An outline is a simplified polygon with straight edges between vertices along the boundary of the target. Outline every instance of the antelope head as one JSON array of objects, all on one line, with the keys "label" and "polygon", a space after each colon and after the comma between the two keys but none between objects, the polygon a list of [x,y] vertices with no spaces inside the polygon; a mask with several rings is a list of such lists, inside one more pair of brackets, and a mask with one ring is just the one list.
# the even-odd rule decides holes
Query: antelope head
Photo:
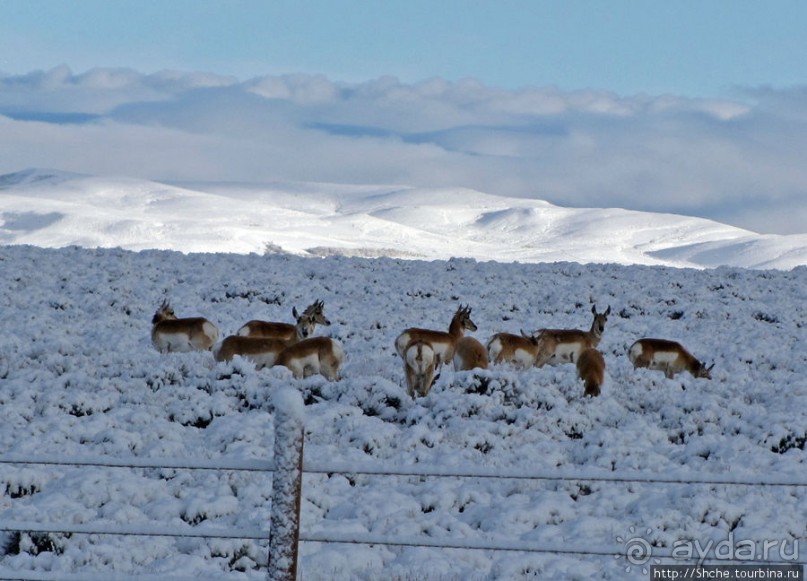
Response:
[{"label": "antelope head", "polygon": [[296,320],[296,332],[298,340],[306,339],[312,335],[314,331],[316,323],[315,316],[308,311],[308,309],[301,314],[297,312],[296,308],[293,308],[293,315]]},{"label": "antelope head", "polygon": [[592,314],[594,315],[594,319],[592,325],[591,332],[598,337],[602,336],[604,331],[607,318],[611,311],[610,304],[604,312],[598,313],[596,309],[596,305],[592,305]]},{"label": "antelope head", "polygon": [[476,324],[472,321],[470,317],[471,313],[471,309],[469,305],[464,306],[460,305],[454,316],[454,320],[458,322],[460,328],[474,332],[477,328]]},{"label": "antelope head", "polygon": [[711,371],[714,367],[716,363],[712,363],[712,365],[707,367],[705,363],[701,362],[698,362],[698,367],[693,375],[697,378],[704,378],[710,380],[712,379],[711,375]]},{"label": "antelope head", "polygon": [[536,335],[532,334],[527,334],[522,328],[520,331],[522,337],[527,340],[533,345],[537,346],[539,343],[539,339]]},{"label": "antelope head", "polygon": [[325,326],[329,326],[331,324],[329,320],[324,316],[324,303],[322,300],[318,300],[311,304],[305,309],[304,313],[312,316],[315,323]]},{"label": "antelope head", "polygon": [[169,320],[173,320],[177,318],[174,312],[167,299],[164,299],[162,303],[156,312],[152,320],[152,324],[156,325],[162,321]]}]

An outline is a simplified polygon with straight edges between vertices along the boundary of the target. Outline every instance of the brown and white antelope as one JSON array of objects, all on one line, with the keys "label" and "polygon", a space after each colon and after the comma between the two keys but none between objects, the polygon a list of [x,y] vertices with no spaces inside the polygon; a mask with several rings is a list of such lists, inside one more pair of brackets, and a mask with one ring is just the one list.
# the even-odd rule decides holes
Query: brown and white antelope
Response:
[{"label": "brown and white antelope", "polygon": [[237,332],[238,336],[269,338],[275,338],[283,340],[290,344],[310,337],[313,333],[316,323],[327,327],[332,323],[323,315],[324,303],[320,300],[308,306],[300,315],[294,306],[292,312],[297,324],[252,320],[243,325]]},{"label": "brown and white antelope", "polygon": [[536,366],[541,367],[545,364],[555,365],[565,363],[575,363],[583,351],[588,348],[596,348],[599,344],[602,337],[610,310],[610,305],[603,313],[598,313],[594,304],[592,311],[594,318],[589,331],[561,329],[541,329],[536,332],[536,336],[545,343],[545,354],[536,361]]},{"label": "brown and white antelope", "polygon": [[395,347],[398,354],[403,358],[406,347],[414,340],[418,339],[429,343],[442,362],[453,361],[456,344],[463,336],[465,330],[476,331],[477,327],[470,318],[471,307],[460,305],[452,318],[447,332],[418,328],[409,328],[403,331],[395,340]]},{"label": "brown and white antelope", "polygon": [[711,379],[711,372],[715,363],[708,367],[702,362],[697,359],[678,342],[663,339],[643,338],[633,343],[628,351],[628,356],[635,368],[641,367],[664,371],[666,377],[671,379],[677,374],[683,371],[688,371],[695,378]]},{"label": "brown and white antelope", "polygon": [[403,361],[404,369],[407,385],[407,392],[410,397],[414,398],[416,394],[424,398],[429,392],[436,377],[435,370],[439,367],[441,362],[440,357],[429,343],[421,339],[414,339],[404,348]]},{"label": "brown and white antelope", "polygon": [[490,361],[495,364],[506,362],[520,369],[525,369],[536,365],[538,361],[548,359],[552,354],[548,351],[550,347],[554,348],[554,341],[550,341],[545,337],[540,337],[528,335],[521,331],[521,336],[509,333],[499,333],[490,338],[487,344],[487,352]]},{"label": "brown and white antelope", "polygon": [[152,331],[151,336],[154,347],[162,353],[199,351],[210,350],[218,338],[219,332],[216,326],[208,320],[202,317],[186,318],[177,318],[168,301],[164,300],[152,319]]},{"label": "brown and white antelope", "polygon": [[600,352],[593,348],[587,348],[580,354],[576,364],[578,377],[584,381],[584,395],[592,397],[600,396],[601,391],[601,387],[604,381],[605,362]]},{"label": "brown and white antelope", "polygon": [[313,337],[288,345],[278,356],[274,364],[286,367],[290,370],[295,378],[302,378],[319,373],[331,381],[339,380],[339,370],[344,358],[344,352],[341,344],[337,341],[328,337]]},{"label": "brown and white antelope", "polygon": [[225,362],[232,360],[237,355],[252,361],[257,369],[265,367],[272,367],[279,355],[288,345],[286,341],[275,338],[247,337],[236,335],[232,335],[227,337],[213,348],[213,354],[216,361]]},{"label": "brown and white antelope", "polygon": [[453,363],[455,370],[461,371],[470,370],[478,368],[483,369],[487,369],[488,365],[488,354],[486,348],[476,339],[472,337],[464,336],[457,341],[453,357]]}]

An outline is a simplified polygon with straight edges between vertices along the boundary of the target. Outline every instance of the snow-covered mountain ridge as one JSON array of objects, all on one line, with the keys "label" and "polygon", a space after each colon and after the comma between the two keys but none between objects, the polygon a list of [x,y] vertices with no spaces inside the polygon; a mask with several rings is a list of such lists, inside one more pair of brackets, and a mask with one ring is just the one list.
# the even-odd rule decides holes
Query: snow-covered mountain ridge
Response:
[{"label": "snow-covered mountain ridge", "polygon": [[807,235],[762,235],[704,219],[617,209],[562,208],[540,200],[503,197],[461,188],[446,189],[306,183],[204,183],[170,184],[132,178],[87,176],[52,170],[33,169],[0,176],[0,244],[29,244],[42,247],[118,247],[131,250],[162,249],[190,252],[258,253],[277,252],[306,256],[342,255],[371,257],[384,256],[432,260],[462,257],[503,262],[557,262],[637,264],[704,268],[723,266],[787,269],[807,263]]}]

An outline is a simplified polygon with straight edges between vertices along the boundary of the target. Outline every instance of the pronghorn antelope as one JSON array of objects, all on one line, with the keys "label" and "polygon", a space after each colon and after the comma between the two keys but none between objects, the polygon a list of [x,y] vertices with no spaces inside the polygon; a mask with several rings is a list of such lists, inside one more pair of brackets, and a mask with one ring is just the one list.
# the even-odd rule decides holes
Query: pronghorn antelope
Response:
[{"label": "pronghorn antelope", "polygon": [[545,342],[545,352],[542,358],[536,361],[535,365],[540,368],[545,364],[555,365],[563,363],[574,363],[586,348],[596,348],[600,342],[610,310],[610,305],[603,313],[598,313],[594,304],[591,311],[594,316],[590,331],[559,329],[541,329],[535,332],[537,337]]},{"label": "pronghorn antelope", "polygon": [[476,368],[487,369],[488,365],[488,354],[486,349],[479,341],[472,337],[462,337],[457,341],[453,358],[454,369],[459,371],[475,369]]},{"label": "pronghorn antelope", "polygon": [[278,356],[289,345],[284,340],[275,338],[247,337],[236,335],[232,335],[227,337],[213,348],[214,359],[219,362],[230,361],[234,356],[239,355],[253,362],[257,369],[273,366]]},{"label": "pronghorn antelope", "polygon": [[487,350],[490,361],[495,364],[506,362],[513,364],[516,368],[525,369],[535,365],[537,361],[547,359],[551,354],[548,345],[554,347],[554,341],[547,341],[546,337],[530,336],[521,331],[521,335],[506,333],[499,333],[490,338],[487,344]]},{"label": "pronghorn antelope", "polygon": [[292,312],[297,324],[256,320],[249,321],[237,331],[237,335],[249,337],[276,338],[283,340],[290,344],[312,336],[316,323],[327,327],[332,323],[323,315],[324,303],[320,300],[308,306],[300,315],[295,306]]},{"label": "pronghorn antelope", "polygon": [[604,380],[605,362],[600,352],[593,348],[586,348],[580,355],[576,362],[578,377],[584,381],[585,396],[595,397],[600,395],[602,385]]},{"label": "pronghorn antelope", "polygon": [[339,377],[339,369],[344,358],[344,353],[341,344],[335,340],[328,337],[312,337],[287,346],[277,357],[274,364],[288,367],[295,378],[302,378],[319,373],[331,381],[336,381]]},{"label": "pronghorn antelope", "polygon": [[677,374],[686,370],[695,378],[711,379],[711,371],[715,363],[708,367],[697,359],[680,344],[674,341],[660,339],[644,338],[636,341],[629,349],[628,355],[635,368],[644,367],[651,369],[664,371],[667,378],[672,378]]},{"label": "pronghorn antelope", "polygon": [[436,355],[440,356],[440,361],[445,362],[452,361],[457,341],[462,338],[465,330],[476,331],[477,327],[470,318],[471,307],[461,305],[454,314],[449,326],[448,332],[417,328],[410,328],[403,331],[395,340],[396,352],[403,358],[405,349],[410,342],[416,339],[423,340],[431,345]]},{"label": "pronghorn antelope", "polygon": [[403,356],[408,395],[413,398],[417,395],[423,397],[427,395],[430,390],[435,379],[435,370],[441,363],[440,357],[428,342],[421,339],[414,339],[405,347]]},{"label": "pronghorn antelope", "polygon": [[151,336],[154,347],[162,353],[175,352],[182,352],[210,350],[218,338],[219,332],[215,325],[205,318],[199,317],[178,319],[167,300],[164,300],[152,319],[152,331]]}]

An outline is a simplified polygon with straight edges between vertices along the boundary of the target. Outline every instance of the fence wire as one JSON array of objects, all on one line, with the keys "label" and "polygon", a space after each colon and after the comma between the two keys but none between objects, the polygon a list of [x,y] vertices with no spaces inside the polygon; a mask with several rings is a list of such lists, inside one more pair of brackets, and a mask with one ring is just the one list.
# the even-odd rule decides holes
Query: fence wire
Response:
[{"label": "fence wire", "polygon": [[[371,463],[317,462],[304,461],[303,474],[371,475],[389,477],[510,479],[527,480],[699,485],[807,487],[806,478],[786,475],[689,474],[685,472],[660,474],[632,471],[611,472],[600,470],[512,470],[497,468],[466,468],[422,465],[394,466],[379,462]],[[437,539],[425,537],[396,538],[370,534],[321,532],[300,532],[300,542],[373,545],[468,550],[505,551],[533,553],[620,557],[624,555],[625,547],[574,547],[515,541],[499,542],[487,539]],[[0,532],[83,534],[189,538],[219,538],[257,540],[268,540],[270,531],[256,528],[220,528],[208,526],[169,527],[149,525],[87,524],[53,524],[20,521],[0,523]],[[115,468],[154,468],[159,469],[273,472],[275,468],[273,460],[257,459],[226,459],[121,458],[101,457],[69,458],[57,456],[38,456],[0,455],[0,464],[15,464],[82,467],[87,466]],[[668,549],[653,547],[653,558],[680,560]],[[22,572],[14,571],[15,579],[49,579],[48,575],[40,576],[32,571],[30,576],[19,576]],[[794,564],[790,561],[747,561],[748,564]],[[9,572],[0,568],[0,580]],[[62,575],[60,579],[73,579]]]}]

